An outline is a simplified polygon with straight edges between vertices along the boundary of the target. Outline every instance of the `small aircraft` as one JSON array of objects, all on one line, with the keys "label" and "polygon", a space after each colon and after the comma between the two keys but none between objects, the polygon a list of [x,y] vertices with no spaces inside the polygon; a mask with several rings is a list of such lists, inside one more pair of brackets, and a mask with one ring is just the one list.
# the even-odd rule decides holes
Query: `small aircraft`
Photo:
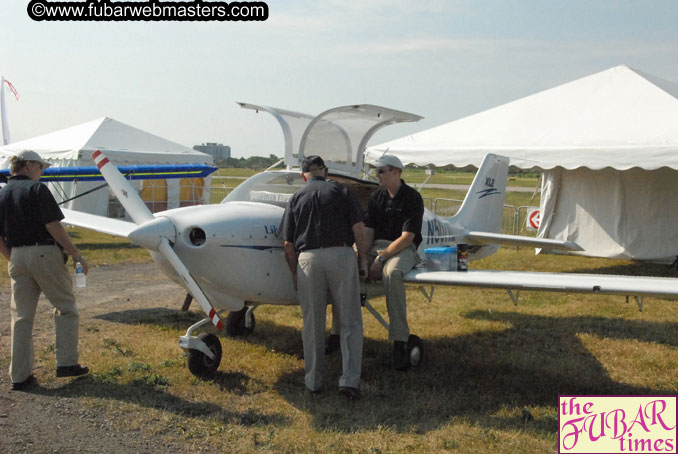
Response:
[{"label": "small aircraft", "polygon": [[[154,260],[168,276],[184,287],[200,305],[206,317],[188,328],[186,334],[179,338],[179,345],[187,353],[189,370],[196,376],[206,377],[218,369],[221,359],[221,345],[218,337],[211,333],[193,334],[202,326],[211,323],[219,329],[224,328],[223,315],[229,312],[224,323],[229,334],[248,334],[255,326],[254,309],[261,304],[297,305],[295,291],[278,230],[285,206],[292,194],[304,184],[297,165],[305,156],[316,154],[322,156],[330,170],[330,178],[346,184],[365,210],[370,194],[378,187],[376,183],[360,177],[361,173],[369,174],[369,166],[363,161],[367,141],[381,127],[399,122],[420,120],[416,115],[372,105],[355,105],[331,109],[315,117],[272,107],[241,104],[244,108],[271,113],[282,126],[286,147],[285,170],[267,170],[244,181],[219,204],[178,208],[152,214],[129,183],[103,153],[97,151],[92,156],[98,168],[134,222],[127,222],[64,209],[65,223],[125,237],[149,250]],[[446,219],[425,210],[420,255],[428,247],[464,243],[469,245],[469,260],[476,260],[494,253],[500,245],[516,245],[568,251],[581,250],[575,243],[501,234],[501,213],[504,201],[509,163],[509,158],[488,154],[484,159],[458,213]],[[425,266],[409,272],[404,279],[412,284],[453,285],[505,288],[515,303],[520,290],[536,290],[617,294],[636,297],[641,308],[643,296],[678,296],[678,279],[576,274],[470,270],[466,272],[446,271],[429,271]],[[409,347],[413,367],[421,361],[422,347],[419,338],[411,336]],[[381,316],[366,301],[365,306],[383,325],[388,326]]]}]

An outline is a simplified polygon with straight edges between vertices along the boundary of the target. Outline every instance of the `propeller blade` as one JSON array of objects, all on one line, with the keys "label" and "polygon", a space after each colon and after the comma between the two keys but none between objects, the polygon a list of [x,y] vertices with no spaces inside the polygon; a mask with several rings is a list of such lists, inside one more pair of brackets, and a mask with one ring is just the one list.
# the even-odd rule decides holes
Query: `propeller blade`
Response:
[{"label": "propeller blade", "polygon": [[126,180],[114,165],[109,165],[111,163],[99,149],[92,154],[92,158],[95,162],[97,167],[107,182],[122,205],[136,224],[142,224],[153,219],[153,215],[128,180]]},{"label": "propeller blade", "polygon": [[223,325],[213,307],[197,283],[192,277],[186,267],[171,246],[168,237],[174,239],[176,234],[173,224],[167,218],[155,218],[133,187],[122,175],[114,165],[110,165],[109,161],[99,149],[91,155],[99,170],[121,203],[139,227],[130,233],[129,237],[139,242],[142,246],[158,250],[168,261],[183,281],[191,294],[199,303],[202,309],[208,316],[217,329],[222,329]]},{"label": "propeller blade", "polygon": [[173,267],[177,273],[182,279],[193,296],[199,303],[201,307],[211,320],[217,329],[221,330],[223,325],[218,316],[215,309],[211,305],[202,291],[190,274],[188,270],[172,248],[167,238],[163,238],[160,243],[158,250],[169,262]]}]

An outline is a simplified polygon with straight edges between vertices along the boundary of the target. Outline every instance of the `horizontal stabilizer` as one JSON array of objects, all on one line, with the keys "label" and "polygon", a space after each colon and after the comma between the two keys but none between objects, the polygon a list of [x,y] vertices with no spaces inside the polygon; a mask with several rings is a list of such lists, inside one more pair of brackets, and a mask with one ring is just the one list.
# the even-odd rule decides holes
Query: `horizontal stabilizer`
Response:
[{"label": "horizontal stabilizer", "polygon": [[637,296],[678,297],[678,279],[674,278],[646,277],[619,275],[531,272],[513,271],[478,270],[460,271],[428,271],[424,269],[416,269],[405,275],[404,280],[411,283],[477,287],[516,290],[554,291],[559,292],[628,295]]},{"label": "horizontal stabilizer", "polygon": [[536,238],[523,236],[484,232],[474,232],[468,232],[465,236],[465,241],[470,244],[485,245],[498,245],[517,246],[541,248],[550,250],[581,251],[585,250],[581,246],[571,241],[563,241],[551,239]]},{"label": "horizontal stabilizer", "polygon": [[130,232],[139,226],[131,222],[124,221],[72,210],[62,208],[61,210],[65,216],[64,223],[93,230],[104,233],[127,238]]}]

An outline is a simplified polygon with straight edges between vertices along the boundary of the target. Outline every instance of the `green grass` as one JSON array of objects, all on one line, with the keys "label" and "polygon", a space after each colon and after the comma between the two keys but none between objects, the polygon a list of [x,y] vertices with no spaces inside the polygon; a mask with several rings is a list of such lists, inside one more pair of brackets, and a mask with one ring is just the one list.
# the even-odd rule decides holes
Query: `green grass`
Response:
[{"label": "green grass", "polygon": [[[435,169],[435,172],[428,181],[427,184],[453,184],[470,185],[475,177],[475,171],[469,172],[458,170],[453,170]],[[508,186],[537,187],[539,180],[538,176],[509,175]],[[424,169],[408,169],[404,170],[402,178],[409,183],[421,183],[425,181],[427,176]]]},{"label": "green grass", "polygon": [[[340,370],[340,355],[328,356],[324,393],[313,397],[304,393],[300,330],[302,322],[299,307],[263,306],[256,310],[257,328],[248,338],[231,338],[219,333],[223,349],[223,361],[213,380],[198,380],[189,373],[176,340],[188,326],[204,317],[195,305],[188,313],[145,306],[142,300],[121,320],[120,316],[81,319],[81,357],[93,370],[92,378],[59,387],[53,395],[77,400],[79,404],[107,415],[120,433],[141,428],[159,440],[170,439],[183,443],[185,453],[204,450],[254,454],[262,452],[394,453],[411,452],[461,453],[493,452],[512,453],[556,452],[557,440],[557,394],[678,394],[678,314],[673,300],[646,298],[643,312],[621,297],[522,291],[517,308],[502,290],[437,287],[433,301],[429,302],[414,288],[408,290],[408,315],[411,331],[424,339],[424,362],[416,371],[396,372],[387,367],[391,347],[384,329],[364,311],[365,340],[362,381],[364,400],[350,404],[335,392]],[[497,254],[472,264],[471,268],[538,270],[542,271],[615,272],[623,274],[671,275],[666,267],[616,260],[534,254],[530,249],[501,249]],[[110,237],[84,236],[93,264],[127,262],[112,252]],[[43,365],[53,365],[53,351],[44,348],[38,354]],[[370,300],[383,315],[384,297]],[[7,356],[0,359],[0,367],[7,367]]]}]

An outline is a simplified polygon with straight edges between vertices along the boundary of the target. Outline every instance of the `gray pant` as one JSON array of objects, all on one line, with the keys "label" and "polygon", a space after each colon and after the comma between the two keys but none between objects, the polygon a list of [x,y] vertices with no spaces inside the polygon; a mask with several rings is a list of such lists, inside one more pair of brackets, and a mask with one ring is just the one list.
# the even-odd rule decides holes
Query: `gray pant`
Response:
[{"label": "gray pant", "polygon": [[349,246],[307,250],[299,254],[297,269],[297,293],[303,316],[302,336],[305,365],[305,384],[310,390],[315,391],[321,389],[325,355],[325,332],[328,289],[335,305],[334,312],[338,317],[343,371],[338,386],[359,387],[360,382],[363,342],[363,332],[357,259],[354,251]]},{"label": "gray pant", "polygon": [[37,305],[41,290],[55,308],[54,315],[56,338],[56,354],[57,366],[69,366],[78,364],[78,340],[79,318],[70,275],[64,262],[61,250],[53,245],[12,248],[8,269],[11,282],[12,297],[11,302],[11,361],[9,371],[12,383],[25,381],[32,373],[34,361],[34,354],[32,332]]},{"label": "gray pant", "polygon": [[[420,260],[415,247],[412,243],[411,245],[386,261],[383,267],[382,274],[382,281],[386,297],[387,308],[389,317],[389,340],[394,341],[402,341],[407,342],[409,335],[409,329],[407,320],[406,297],[403,276],[415,267]],[[368,263],[372,263],[380,251],[385,249],[393,242],[381,239],[374,242],[368,254]]]}]

